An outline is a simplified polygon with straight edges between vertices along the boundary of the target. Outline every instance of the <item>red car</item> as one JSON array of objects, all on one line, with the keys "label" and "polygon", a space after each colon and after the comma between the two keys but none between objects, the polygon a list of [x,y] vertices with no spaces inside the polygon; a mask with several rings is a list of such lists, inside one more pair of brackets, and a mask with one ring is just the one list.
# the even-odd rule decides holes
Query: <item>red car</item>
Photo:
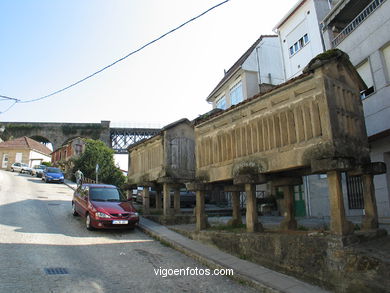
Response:
[{"label": "red car", "polygon": [[88,230],[108,228],[111,229],[122,228],[134,229],[135,225],[139,222],[139,216],[131,202],[129,202],[116,186],[101,184],[82,184],[74,193],[72,204],[72,212],[74,216],[80,215],[85,218],[85,225]]}]

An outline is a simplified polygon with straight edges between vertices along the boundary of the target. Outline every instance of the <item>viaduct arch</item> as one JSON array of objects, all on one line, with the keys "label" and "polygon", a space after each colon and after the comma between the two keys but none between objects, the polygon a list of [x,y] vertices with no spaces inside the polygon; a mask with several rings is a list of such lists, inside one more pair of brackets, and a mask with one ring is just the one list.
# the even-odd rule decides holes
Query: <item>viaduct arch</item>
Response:
[{"label": "viaduct arch", "polygon": [[24,136],[31,137],[37,137],[46,138],[53,146],[53,150],[55,150],[65,143],[69,139],[79,136],[85,138],[98,139],[104,142],[107,146],[111,147],[110,128],[110,121],[101,121],[101,123],[62,123],[28,122],[0,122],[0,127],[3,130],[0,136],[4,141],[10,139],[11,137],[15,138]]}]

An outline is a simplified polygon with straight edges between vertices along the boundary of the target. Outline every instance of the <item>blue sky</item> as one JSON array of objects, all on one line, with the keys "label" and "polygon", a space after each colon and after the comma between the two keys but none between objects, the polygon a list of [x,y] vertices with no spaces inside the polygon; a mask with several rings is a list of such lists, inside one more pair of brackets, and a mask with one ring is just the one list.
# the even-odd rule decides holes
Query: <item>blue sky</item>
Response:
[{"label": "blue sky", "polygon": [[[103,119],[117,122],[128,121],[135,125],[164,125],[184,117],[192,119],[212,108],[205,99],[223,76],[224,69],[228,69],[261,34],[271,34],[273,27],[294,4],[295,0],[268,1],[264,0],[232,0],[158,42],[78,86],[50,98],[33,103],[17,104],[9,111],[0,115],[0,121],[57,122],[98,122]],[[64,87],[96,71],[216,4],[222,1],[200,0],[66,0],[47,1],[35,0],[1,0],[0,5],[0,94],[21,99],[37,98]],[[10,102],[0,101],[0,111],[5,111]]]}]

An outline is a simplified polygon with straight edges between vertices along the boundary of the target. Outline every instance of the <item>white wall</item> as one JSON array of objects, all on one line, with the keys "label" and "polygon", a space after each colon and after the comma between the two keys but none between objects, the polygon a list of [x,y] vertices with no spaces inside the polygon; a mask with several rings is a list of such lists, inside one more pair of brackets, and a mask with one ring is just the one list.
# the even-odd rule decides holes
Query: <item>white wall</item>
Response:
[{"label": "white wall", "polygon": [[128,170],[128,154],[114,154],[114,161],[116,166],[119,166],[120,169],[126,171]]},{"label": "white wall", "polygon": [[[390,128],[389,120],[390,114],[390,68],[386,68],[381,49],[390,43],[390,2],[386,1],[340,43],[337,47],[348,54],[353,65],[357,66],[364,61],[368,61],[370,66],[371,73],[375,89],[374,93],[363,99],[363,106],[367,131],[368,136],[374,135]],[[390,217],[390,174],[387,172],[386,174],[374,176],[374,181],[378,212],[379,217]],[[390,138],[385,138],[371,143],[371,160],[374,162],[386,162],[388,171],[390,169]],[[333,35],[327,31],[323,34],[326,41],[326,47],[330,48],[331,39],[328,37]]]},{"label": "white wall", "polygon": [[[317,55],[323,52],[321,33],[319,28],[320,16],[324,15],[324,10],[317,13],[315,5],[313,0],[310,1],[307,1],[288,18],[285,23],[278,28],[278,32],[282,48],[283,61],[285,65],[285,74],[287,80],[292,78],[301,74],[303,69],[309,62],[313,58]],[[289,48],[307,33],[309,37],[309,42],[302,49],[292,56],[289,53]],[[328,6],[321,5],[317,5],[317,9],[326,9]]]},{"label": "white wall", "polygon": [[376,92],[363,100],[363,104],[367,130],[369,136],[390,128],[388,121],[390,114],[390,81],[387,73],[390,69],[385,68],[380,49],[390,42],[390,1],[385,1],[382,6],[371,15],[338,45],[338,48],[342,50],[348,54],[353,65],[357,66],[363,61],[368,59],[371,69],[374,85]]},{"label": "white wall", "polygon": [[[242,68],[247,71],[255,71],[258,75],[258,70],[260,70],[260,83],[266,83],[270,84],[277,85],[284,82],[284,77],[281,53],[280,43],[278,37],[263,37],[263,38],[257,46],[257,47],[250,55],[244,63],[243,62]],[[269,73],[271,76],[271,81],[269,78]]]},{"label": "white wall", "polygon": [[[390,217],[390,192],[389,194],[390,186],[390,174],[388,171],[386,174],[378,175],[374,176],[375,193],[376,195],[378,214],[381,217]],[[385,162],[389,171],[390,167],[390,137],[388,137],[371,143],[371,160],[374,162]]]},{"label": "white wall", "polygon": [[31,150],[29,156],[29,166],[32,167],[33,167],[34,164],[40,164],[39,162],[45,161],[46,162],[50,162],[51,160],[51,156],[45,155],[41,153]]}]

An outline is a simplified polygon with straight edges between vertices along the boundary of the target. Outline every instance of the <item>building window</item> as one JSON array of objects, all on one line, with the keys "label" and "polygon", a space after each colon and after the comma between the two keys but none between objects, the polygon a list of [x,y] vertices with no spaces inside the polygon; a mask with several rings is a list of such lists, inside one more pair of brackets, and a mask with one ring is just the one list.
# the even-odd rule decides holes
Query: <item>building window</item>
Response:
[{"label": "building window", "polygon": [[374,86],[371,70],[369,61],[367,59],[366,61],[359,65],[356,69],[363,80],[367,86],[367,89],[361,92],[361,97],[364,98],[368,96],[374,92],[375,91]]},{"label": "building window", "polygon": [[349,209],[364,209],[363,190],[362,177],[360,176],[349,176],[346,174],[347,189],[348,203]]},{"label": "building window", "polygon": [[15,158],[15,162],[17,163],[21,163],[23,158],[23,153],[16,153]]},{"label": "building window", "polygon": [[289,51],[290,57],[292,56],[302,49],[309,41],[309,39],[308,34],[306,34],[302,37],[289,48]]},{"label": "building window", "polygon": [[385,66],[387,73],[387,83],[390,84],[390,45],[389,45],[383,49],[382,52],[385,65]]},{"label": "building window", "polygon": [[224,111],[227,107],[226,104],[226,100],[225,96],[223,96],[217,100],[216,104],[216,108],[223,109]]},{"label": "building window", "polygon": [[242,85],[241,81],[239,82],[231,88],[230,93],[231,105],[234,105],[239,103],[243,101],[243,98]]},{"label": "building window", "polygon": [[75,155],[81,155],[82,153],[82,145],[80,144],[76,144],[75,147]]},{"label": "building window", "polygon": [[303,37],[304,45],[306,45],[309,41],[308,34],[305,34]]}]

